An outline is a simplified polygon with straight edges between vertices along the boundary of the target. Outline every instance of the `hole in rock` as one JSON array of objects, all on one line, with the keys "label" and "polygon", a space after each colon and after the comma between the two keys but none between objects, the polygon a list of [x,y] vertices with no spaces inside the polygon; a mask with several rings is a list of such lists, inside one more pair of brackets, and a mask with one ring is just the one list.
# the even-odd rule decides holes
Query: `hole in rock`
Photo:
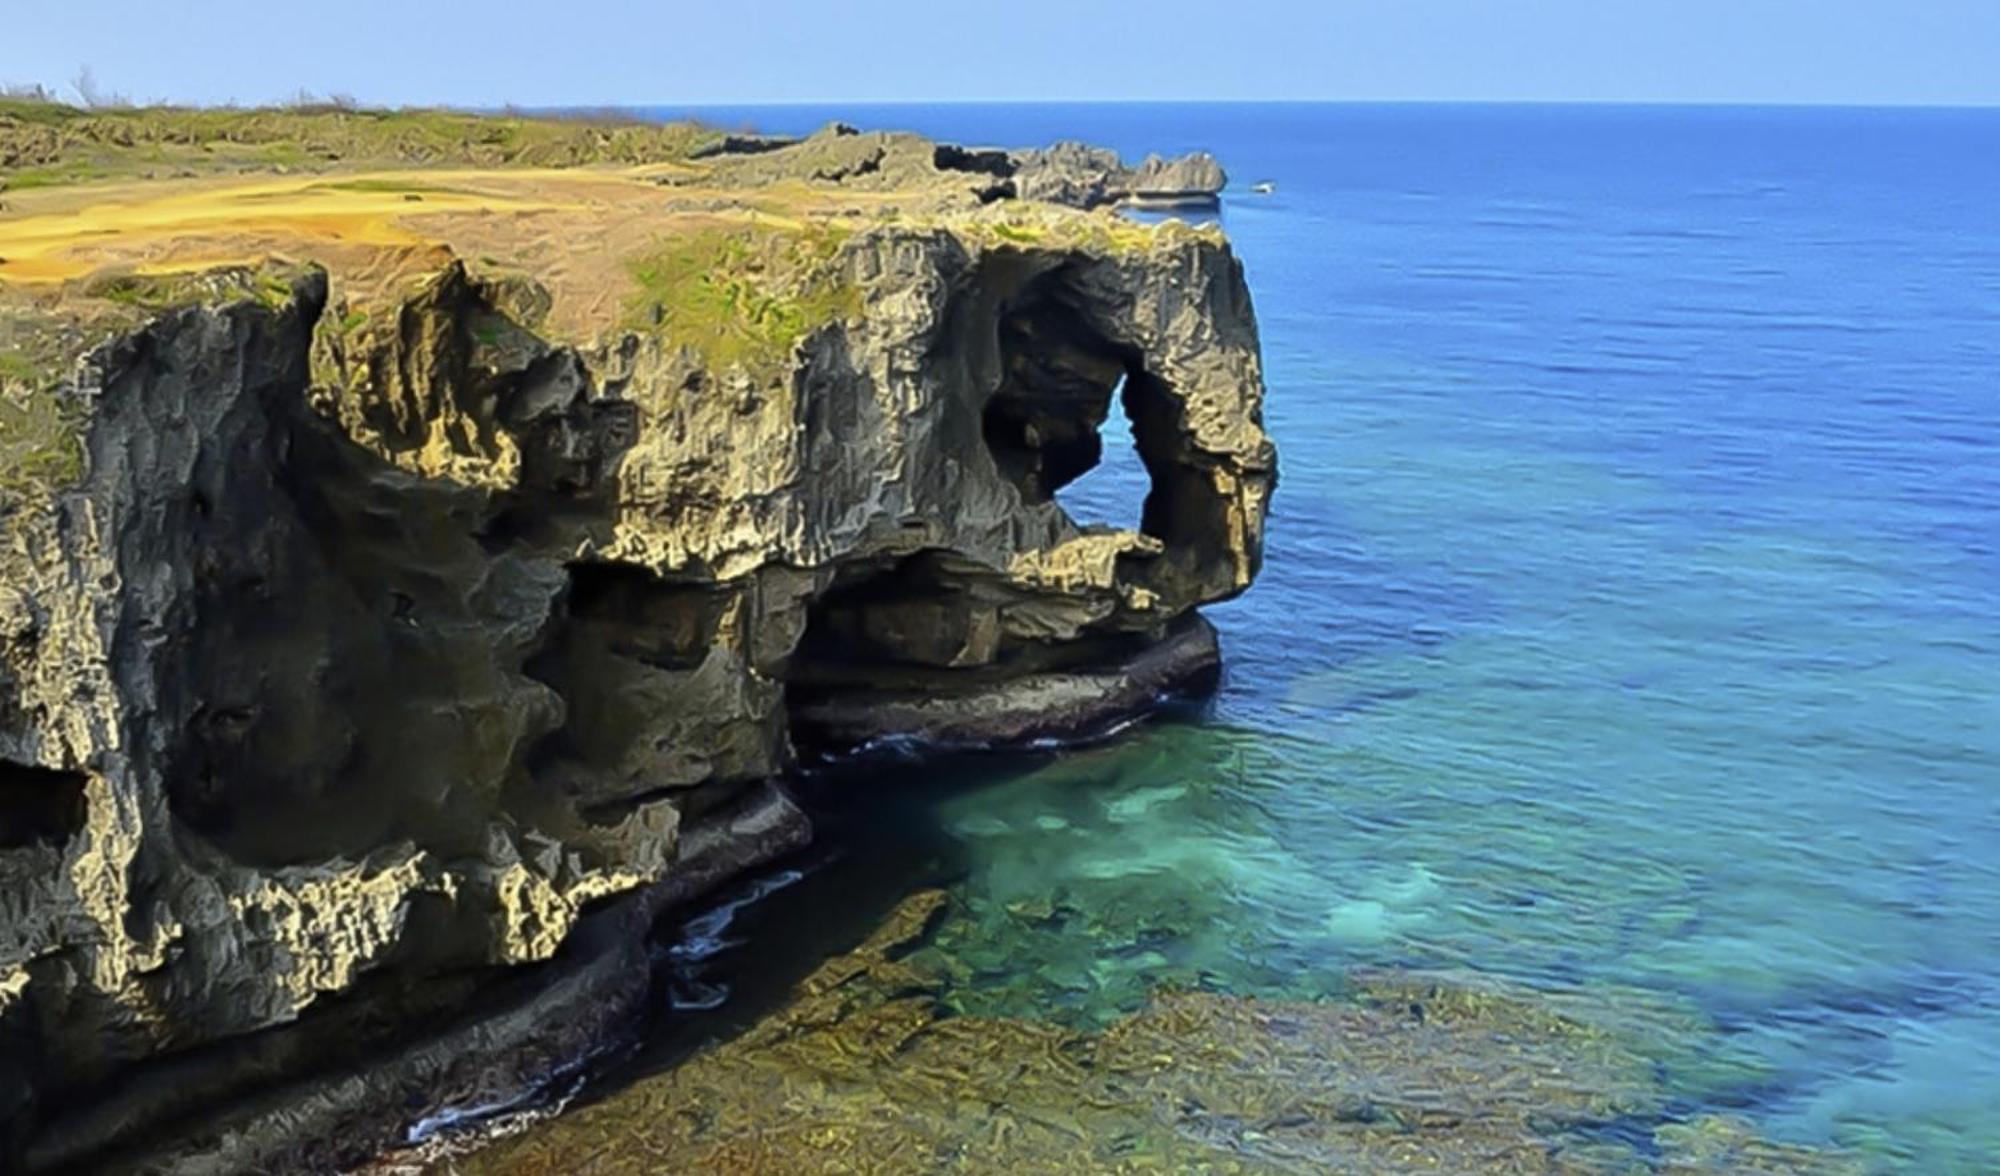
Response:
[{"label": "hole in rock", "polygon": [[1200,514],[1200,477],[1174,460],[1179,442],[1178,408],[1168,386],[1146,368],[1142,353],[1107,337],[1066,292],[1063,270],[1038,278],[1000,318],[997,329],[1001,379],[986,403],[982,420],[983,435],[999,471],[1030,504],[1057,500],[1076,521],[1140,530],[1171,543],[1186,536]]},{"label": "hole in rock", "polygon": [[[1103,524],[1125,530],[1141,530],[1144,500],[1150,489],[1150,475],[1140,455],[1132,423],[1122,406],[1100,429],[1100,460],[1072,481],[1056,490],[1055,498],[1072,519],[1082,525]],[[1118,391],[1123,392],[1127,380],[1121,377]]]},{"label": "hole in rock", "polygon": [[0,850],[22,848],[38,844],[61,845],[83,828],[86,812],[84,793],[86,777],[83,773],[53,770],[0,760]]}]

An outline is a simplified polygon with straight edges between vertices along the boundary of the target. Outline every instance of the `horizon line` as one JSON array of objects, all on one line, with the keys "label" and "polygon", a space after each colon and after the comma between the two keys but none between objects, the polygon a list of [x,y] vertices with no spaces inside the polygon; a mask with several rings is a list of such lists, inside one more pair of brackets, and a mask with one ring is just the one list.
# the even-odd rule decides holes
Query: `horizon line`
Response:
[{"label": "horizon line", "polygon": [[353,103],[355,111],[443,110],[492,115],[510,110],[528,113],[724,108],[803,109],[847,106],[890,108],[957,107],[1169,106],[1570,107],[1657,109],[1990,111],[2000,109],[2000,97],[1970,101],[1944,102],[1895,99],[1869,100],[1818,100],[1566,98],[1374,98],[1357,97],[1025,98],[840,98],[772,99],[724,98],[538,102],[370,101],[333,91],[323,94],[308,92],[261,101],[190,101],[168,98],[95,105],[48,90],[46,101],[78,109],[106,112],[122,109],[172,108],[191,109],[268,109],[299,105],[301,100]]},{"label": "horizon line", "polygon": [[649,109],[678,106],[694,108],[711,107],[806,108],[836,106],[1034,106],[1123,105],[1450,106],[1589,106],[1641,108],[1924,110],[2000,110],[2000,97],[1975,101],[1947,102],[1904,100],[1788,100],[1564,98],[1260,98],[1197,98],[968,98],[962,99],[872,98],[693,100],[535,105],[505,104],[501,107],[462,107],[458,109],[499,109],[509,105],[524,110]]}]

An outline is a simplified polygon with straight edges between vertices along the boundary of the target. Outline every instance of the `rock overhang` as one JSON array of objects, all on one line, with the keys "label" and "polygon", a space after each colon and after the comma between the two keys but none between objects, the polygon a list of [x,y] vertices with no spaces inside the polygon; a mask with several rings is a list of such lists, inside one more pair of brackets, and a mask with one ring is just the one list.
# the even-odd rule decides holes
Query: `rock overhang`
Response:
[{"label": "rock overhang", "polygon": [[[638,175],[377,176],[361,187],[267,181],[218,201],[300,202],[297,226],[268,219],[244,238],[196,227],[146,273],[88,274],[25,292],[0,283],[10,314],[59,324],[67,346],[110,323],[112,341],[9,390],[61,394],[80,454],[73,473],[10,491],[0,732],[10,782],[0,879],[15,910],[0,944],[0,1029],[24,1042],[17,1097],[54,1097],[149,1056],[290,1021],[378,972],[412,978],[549,957],[592,903],[673,880],[693,846],[726,842],[731,798],[787,769],[801,739],[840,744],[911,734],[949,744],[1079,735],[1213,675],[1216,645],[1193,609],[1243,592],[1257,572],[1276,455],[1261,426],[1262,362],[1243,270],[1217,230],[992,196],[992,163],[911,140],[831,134],[828,142],[735,159]],[[1127,414],[1151,483],[1137,531],[1084,528],[1066,514],[1053,491],[1094,462],[1100,425]],[[202,267],[203,257],[286,235],[311,262]],[[571,262],[600,245],[618,264]]]}]

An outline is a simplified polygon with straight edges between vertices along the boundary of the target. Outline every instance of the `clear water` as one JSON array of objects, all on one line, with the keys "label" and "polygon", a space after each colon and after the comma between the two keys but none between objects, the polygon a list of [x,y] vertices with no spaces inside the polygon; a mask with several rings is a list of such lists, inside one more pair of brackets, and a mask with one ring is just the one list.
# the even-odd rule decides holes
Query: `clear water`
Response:
[{"label": "clear water", "polygon": [[[1854,1146],[1895,1172],[1981,1172],[2000,1159],[2000,112],[1282,105],[702,110],[722,122],[801,131],[832,117],[1004,145],[1080,137],[1137,153],[1212,149],[1238,181],[1221,216],[1246,265],[1260,315],[1281,470],[1264,577],[1244,599],[1213,610],[1231,663],[1226,687],[1205,720],[1151,726],[1110,745],[1029,764],[967,768],[858,822],[905,853],[867,856],[868,884],[830,871],[824,887],[917,884],[925,861],[963,900],[942,941],[967,967],[953,1000],[974,1011],[1102,1022],[1164,983],[1294,995],[1334,995],[1357,964],[1466,968],[1553,988],[1639,989],[1682,1011],[1657,1034],[1662,1071],[1686,1110],[1748,1114],[1775,1137]],[[1144,490],[1130,462],[1091,477],[1077,511],[1122,518]]]}]

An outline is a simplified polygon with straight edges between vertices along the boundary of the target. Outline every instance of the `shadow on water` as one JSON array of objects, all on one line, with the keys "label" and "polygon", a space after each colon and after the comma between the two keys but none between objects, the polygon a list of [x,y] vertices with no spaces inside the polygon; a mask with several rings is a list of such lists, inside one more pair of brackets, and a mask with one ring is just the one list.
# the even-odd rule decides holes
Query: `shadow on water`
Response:
[{"label": "shadow on water", "polygon": [[[785,1003],[797,983],[829,958],[852,949],[878,928],[899,902],[916,891],[952,886],[965,878],[970,865],[965,844],[940,820],[940,805],[1010,782],[1064,758],[1072,748],[998,751],[885,751],[812,766],[791,782],[792,793],[814,822],[813,846],[725,889],[697,912],[676,911],[654,929],[649,951],[655,972],[647,1014],[632,1044],[590,1067],[571,1105],[589,1105],[649,1075],[669,1069],[704,1047],[738,1036]],[[1202,722],[1207,702],[1169,702],[1145,722],[1155,728]]]}]

